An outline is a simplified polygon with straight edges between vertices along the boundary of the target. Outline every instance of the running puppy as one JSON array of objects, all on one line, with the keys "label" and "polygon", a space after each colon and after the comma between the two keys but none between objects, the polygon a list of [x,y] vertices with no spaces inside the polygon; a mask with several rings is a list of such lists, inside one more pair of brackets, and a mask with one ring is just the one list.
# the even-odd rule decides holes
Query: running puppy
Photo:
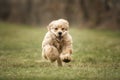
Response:
[{"label": "running puppy", "polygon": [[48,28],[48,32],[46,34],[42,43],[42,56],[46,59],[51,61],[52,62],[57,61],[58,65],[58,66],[62,66],[62,62],[65,62],[66,63],[71,61],[72,47],[72,38],[68,31],[69,29],[69,25],[68,21],[67,21],[63,19],[57,19],[59,20],[55,20],[50,23],[47,28]]}]

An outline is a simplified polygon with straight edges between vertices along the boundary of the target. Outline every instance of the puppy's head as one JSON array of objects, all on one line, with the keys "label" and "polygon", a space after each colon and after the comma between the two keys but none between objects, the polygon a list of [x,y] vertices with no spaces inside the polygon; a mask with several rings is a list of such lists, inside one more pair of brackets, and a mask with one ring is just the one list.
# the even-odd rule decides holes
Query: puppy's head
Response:
[{"label": "puppy's head", "polygon": [[48,26],[48,30],[52,32],[53,34],[59,38],[60,38],[67,34],[69,28],[69,24],[68,21],[67,21],[63,19],[58,19],[60,20],[55,20],[51,22]]}]

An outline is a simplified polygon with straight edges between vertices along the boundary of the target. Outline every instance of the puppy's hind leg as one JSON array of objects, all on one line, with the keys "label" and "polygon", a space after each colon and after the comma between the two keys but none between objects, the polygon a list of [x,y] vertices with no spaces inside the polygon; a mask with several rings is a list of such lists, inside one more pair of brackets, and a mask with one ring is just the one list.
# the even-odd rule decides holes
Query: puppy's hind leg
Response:
[{"label": "puppy's hind leg", "polygon": [[53,46],[47,45],[43,48],[42,55],[45,59],[51,60],[49,61],[53,62],[56,61],[58,59],[59,55],[58,50]]},{"label": "puppy's hind leg", "polygon": [[57,62],[58,66],[62,66],[62,62],[60,58],[60,57],[58,57]]}]

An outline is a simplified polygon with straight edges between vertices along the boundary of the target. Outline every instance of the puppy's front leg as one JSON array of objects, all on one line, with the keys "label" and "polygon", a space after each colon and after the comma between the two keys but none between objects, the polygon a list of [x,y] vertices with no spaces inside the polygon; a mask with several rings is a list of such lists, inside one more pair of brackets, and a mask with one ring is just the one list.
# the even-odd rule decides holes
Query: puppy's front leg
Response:
[{"label": "puppy's front leg", "polygon": [[72,40],[68,40],[70,41],[66,41],[66,43],[63,48],[62,51],[61,55],[60,56],[61,60],[64,62],[70,62],[71,60],[72,48]]},{"label": "puppy's front leg", "polygon": [[65,49],[64,49],[60,56],[60,57],[63,62],[67,62],[66,63],[71,61],[71,59],[72,49],[71,48],[67,48]]}]

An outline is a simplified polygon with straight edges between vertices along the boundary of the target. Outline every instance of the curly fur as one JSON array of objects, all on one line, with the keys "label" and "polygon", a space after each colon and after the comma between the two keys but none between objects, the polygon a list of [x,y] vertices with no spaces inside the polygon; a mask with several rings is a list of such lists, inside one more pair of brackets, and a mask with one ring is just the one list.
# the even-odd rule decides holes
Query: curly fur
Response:
[{"label": "curly fur", "polygon": [[62,66],[62,62],[69,62],[71,61],[72,47],[72,39],[71,34],[70,36],[68,29],[69,31],[69,25],[68,21],[67,21],[63,19],[58,19],[60,20],[55,20],[50,23],[47,28],[48,28],[48,32],[46,34],[42,43],[42,56],[46,59],[51,61],[52,62],[57,61],[58,65],[58,66]]}]

